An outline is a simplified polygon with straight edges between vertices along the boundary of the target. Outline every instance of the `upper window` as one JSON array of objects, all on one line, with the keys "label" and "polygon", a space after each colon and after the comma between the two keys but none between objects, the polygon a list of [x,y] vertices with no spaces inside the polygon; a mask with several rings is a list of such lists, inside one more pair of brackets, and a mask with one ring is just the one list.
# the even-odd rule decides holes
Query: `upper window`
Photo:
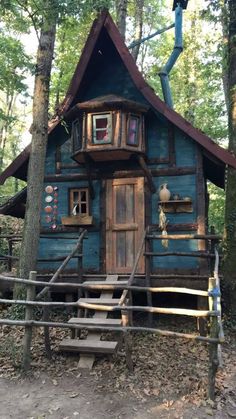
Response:
[{"label": "upper window", "polygon": [[112,141],[112,121],[111,114],[101,114],[97,115],[93,115],[92,117],[93,123],[93,144],[104,144],[111,143]]},{"label": "upper window", "polygon": [[82,146],[82,127],[81,123],[77,118],[72,124],[71,136],[72,140],[72,148],[73,146],[72,152],[81,148]]},{"label": "upper window", "polygon": [[70,208],[69,208],[71,216],[72,215],[89,215],[89,196],[88,189],[86,188],[79,188],[75,189],[70,189],[69,194],[69,204]]},{"label": "upper window", "polygon": [[128,122],[127,144],[129,145],[138,146],[139,144],[139,135],[138,137],[139,131],[139,117],[131,115]]}]

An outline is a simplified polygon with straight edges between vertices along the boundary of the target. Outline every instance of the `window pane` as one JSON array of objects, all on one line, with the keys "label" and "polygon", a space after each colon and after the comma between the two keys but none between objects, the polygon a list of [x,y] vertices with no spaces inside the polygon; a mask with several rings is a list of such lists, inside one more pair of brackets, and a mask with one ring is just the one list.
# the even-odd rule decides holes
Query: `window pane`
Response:
[{"label": "window pane", "polygon": [[109,140],[108,135],[108,131],[106,130],[100,130],[102,131],[97,131],[96,134],[96,141],[99,142],[107,142]]},{"label": "window pane", "polygon": [[103,118],[96,119],[96,129],[99,128],[107,128],[108,126],[108,119],[107,117],[103,117]]},{"label": "window pane", "polygon": [[78,203],[79,199],[79,194],[76,190],[76,192],[73,192],[73,203],[76,204]]},{"label": "window pane", "polygon": [[87,212],[87,204],[85,203],[81,203],[81,214],[86,214]]},{"label": "window pane", "polygon": [[86,201],[86,191],[81,191],[81,201]]},{"label": "window pane", "polygon": [[80,188],[82,189],[77,188],[79,189],[71,189],[70,192],[70,214],[73,215],[78,215],[85,214],[89,215],[89,206],[88,197],[89,199],[88,191],[89,190]]},{"label": "window pane", "polygon": [[135,117],[131,117],[129,122],[128,135],[127,140],[127,144],[132,145],[138,145],[138,131],[139,119]]}]

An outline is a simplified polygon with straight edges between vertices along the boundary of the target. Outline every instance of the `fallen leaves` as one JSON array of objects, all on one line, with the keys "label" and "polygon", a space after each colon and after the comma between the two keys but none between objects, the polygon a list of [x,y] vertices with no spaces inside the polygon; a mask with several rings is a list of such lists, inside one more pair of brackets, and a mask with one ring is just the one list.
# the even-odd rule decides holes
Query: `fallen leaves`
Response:
[{"label": "fallen leaves", "polygon": [[[208,366],[208,351],[205,345],[181,339],[173,339],[146,333],[138,333],[133,335],[132,342],[132,357],[134,364],[134,370],[131,374],[126,367],[124,349],[120,350],[117,357],[108,358],[104,357],[97,360],[94,369],[86,374],[86,379],[90,380],[97,394],[117,394],[122,397],[132,397],[143,405],[151,400],[162,405],[164,409],[173,409],[173,418],[177,399],[184,405],[191,403],[193,407],[202,409],[206,417],[214,416],[215,409],[222,411],[226,405],[229,412],[229,417],[234,417],[236,398],[234,391],[236,386],[234,382],[226,381],[226,376],[230,374],[233,364],[236,368],[235,343],[228,340],[223,348],[224,370],[220,370],[217,376],[217,390],[216,405],[210,401],[206,400],[206,390]],[[39,377],[44,370],[49,378],[41,380],[42,386],[49,383],[56,387],[60,387],[60,383],[64,376],[68,376],[75,380],[84,379],[84,373],[78,369],[78,355],[67,356],[58,352],[58,343],[70,332],[55,330],[50,334],[53,357],[51,361],[45,357],[44,344],[44,337],[41,330],[34,330],[31,376]],[[1,331],[1,342],[11,342],[11,353],[6,344],[2,353],[0,344],[0,377],[15,378],[20,376],[19,370],[21,355],[21,343],[24,329],[4,327]],[[182,330],[189,333],[194,326],[188,321],[182,325],[172,323],[173,330]],[[82,395],[71,386],[63,396],[74,400]],[[158,327],[167,328],[165,324],[158,321]],[[72,416],[78,416],[79,412],[75,411]],[[21,396],[27,400],[28,393]]]}]

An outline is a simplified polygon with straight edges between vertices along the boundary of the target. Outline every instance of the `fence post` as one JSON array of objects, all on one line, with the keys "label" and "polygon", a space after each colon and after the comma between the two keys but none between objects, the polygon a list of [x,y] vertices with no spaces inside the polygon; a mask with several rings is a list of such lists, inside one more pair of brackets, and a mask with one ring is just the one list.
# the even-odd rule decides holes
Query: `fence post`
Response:
[{"label": "fence post", "polygon": [[[31,352],[32,330],[32,326],[25,326],[25,332],[23,340],[23,349],[22,364],[22,368],[25,372],[26,371],[30,368],[31,356]],[[29,301],[33,301],[35,297],[35,285],[29,284],[27,284],[27,293],[26,300]],[[26,321],[33,320],[33,306],[26,306],[25,311],[25,319]],[[37,273],[36,271],[31,271],[29,277],[30,280],[34,280],[35,282]]]},{"label": "fence post", "polygon": [[[215,383],[216,375],[219,363],[218,356],[218,343],[209,343],[209,359],[208,382],[208,398],[214,401],[215,399]],[[216,282],[215,278],[209,278],[209,284],[208,291],[211,291],[213,294],[209,298],[209,310],[217,310],[217,297],[214,293],[216,290]],[[217,316],[210,316],[210,337],[217,339],[219,338],[219,332],[218,321]]]},{"label": "fence post", "polygon": [[[50,333],[49,328],[48,326],[44,326],[44,337],[45,349],[46,355],[48,359],[52,359],[52,354],[50,340]],[[45,306],[43,309],[43,311],[42,320],[45,322],[49,322],[50,318],[50,308],[49,306]],[[45,301],[50,302],[51,300],[51,293],[52,292],[48,291],[45,297]]]},{"label": "fence post", "polygon": [[8,259],[8,271],[11,272],[12,268],[12,258],[11,260],[13,246],[12,239],[10,238],[8,238],[8,253],[10,257]]}]

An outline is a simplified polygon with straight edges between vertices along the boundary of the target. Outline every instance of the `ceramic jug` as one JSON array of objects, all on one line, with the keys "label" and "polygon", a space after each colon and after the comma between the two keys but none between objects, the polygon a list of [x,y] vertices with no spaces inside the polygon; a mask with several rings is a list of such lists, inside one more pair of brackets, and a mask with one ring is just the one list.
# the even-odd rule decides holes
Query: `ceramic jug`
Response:
[{"label": "ceramic jug", "polygon": [[167,185],[168,187],[167,183],[165,183],[160,186],[159,195],[160,201],[165,202],[163,201],[168,201],[170,200],[171,192],[168,190]]}]

